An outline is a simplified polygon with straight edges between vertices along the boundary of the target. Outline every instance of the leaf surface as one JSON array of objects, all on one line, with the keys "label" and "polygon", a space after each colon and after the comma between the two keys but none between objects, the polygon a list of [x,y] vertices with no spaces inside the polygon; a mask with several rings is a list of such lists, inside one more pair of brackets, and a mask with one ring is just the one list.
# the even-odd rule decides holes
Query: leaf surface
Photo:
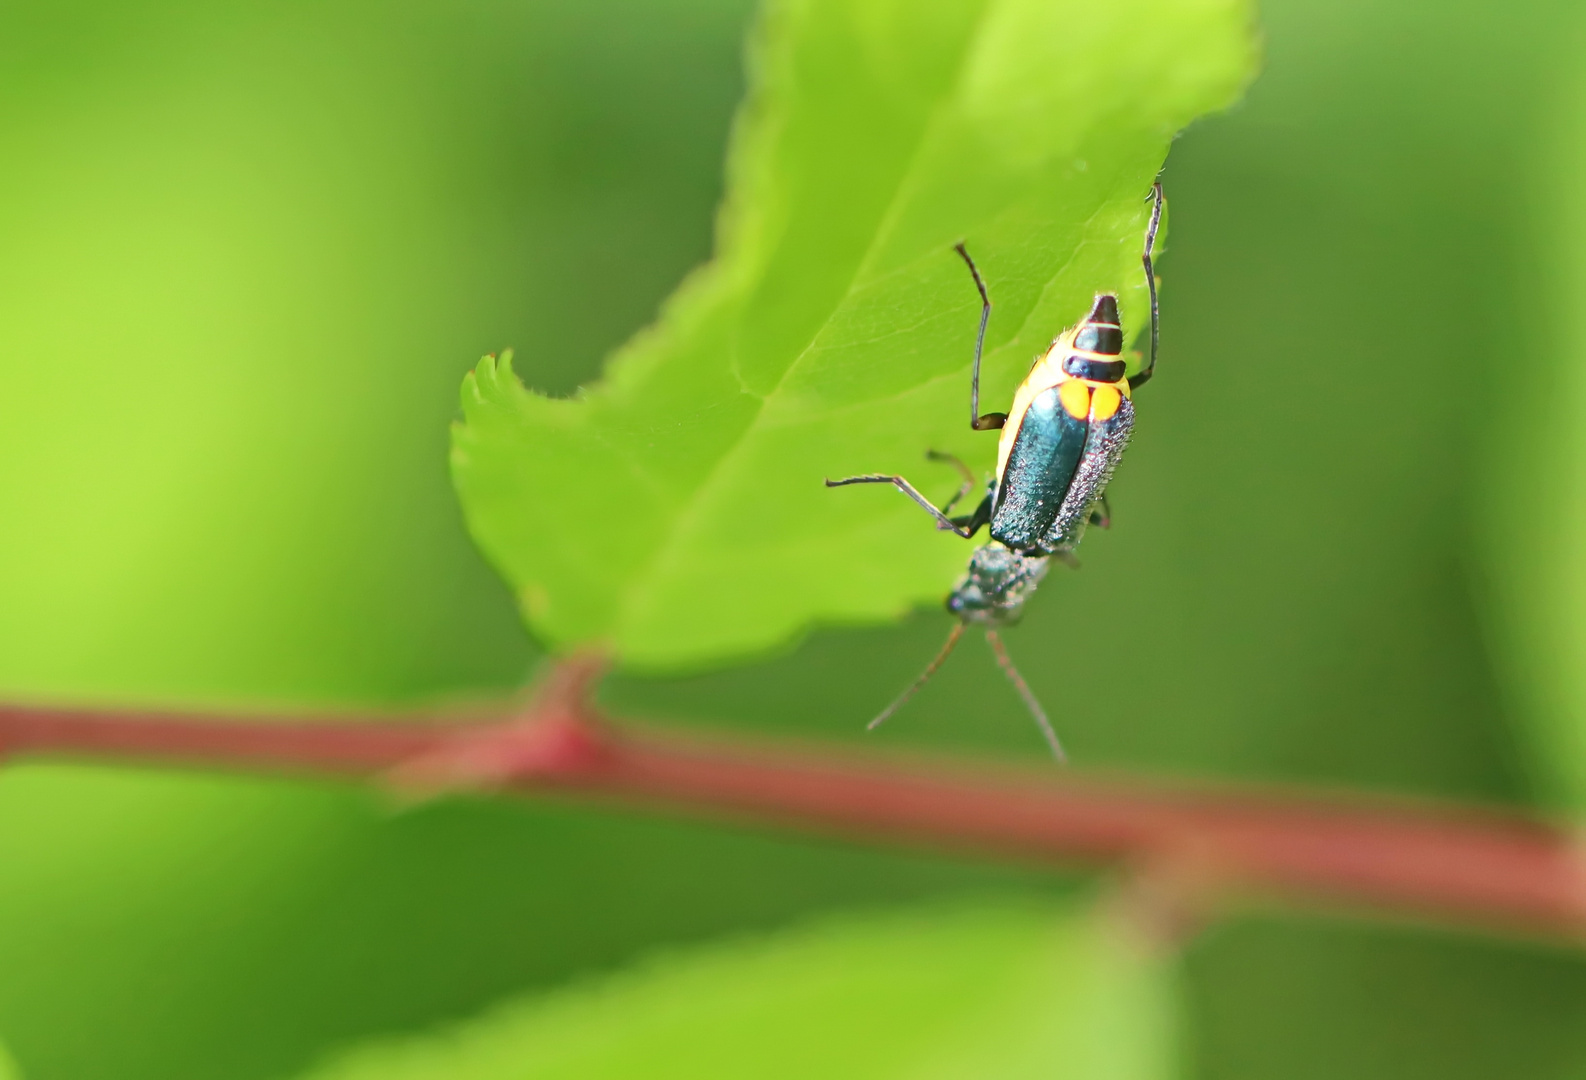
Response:
[{"label": "leaf surface", "polygon": [[[968,555],[962,540],[936,532],[917,508],[889,489],[825,490],[822,477],[877,471],[907,473],[938,501],[957,487],[955,474],[922,458],[927,447],[955,451],[981,470],[993,464],[996,436],[967,430],[967,381],[980,300],[952,245],[963,239],[980,264],[996,305],[988,335],[983,409],[1001,408],[1032,358],[1101,291],[1118,291],[1128,327],[1138,332],[1146,309],[1140,255],[1148,189],[1174,134],[1196,116],[1231,102],[1254,68],[1249,12],[1242,0],[1125,0],[1100,6],[1071,0],[953,0],[925,5],[889,0],[790,0],[769,6],[750,53],[752,91],[736,123],[715,259],[684,282],[657,322],[613,357],[602,380],[573,399],[553,400],[524,388],[509,357],[485,359],[465,382],[452,470],[475,540],[514,586],[531,625],[553,647],[600,644],[632,666],[671,667],[767,648],[813,621],[883,620],[943,594]],[[532,347],[521,370],[533,382]]]},{"label": "leaf surface", "polygon": [[1150,1080],[1174,1076],[1176,1011],[1171,969],[1111,921],[1083,910],[981,908],[839,922],[765,941],[707,948],[663,958],[603,982],[507,1005],[482,1019],[437,1035],[366,1047],[315,1071],[308,1080],[584,1080],[638,1077],[862,1078],[866,1080],[1008,1080],[1058,1075],[1076,1080]]},{"label": "leaf surface", "polygon": [[1578,814],[1586,810],[1586,580],[1586,305],[1586,216],[1572,187],[1586,159],[1586,79],[1573,67],[1555,90],[1555,100],[1535,153],[1538,198],[1532,203],[1530,279],[1537,283],[1536,292],[1497,310],[1506,321],[1522,310],[1511,351],[1526,356],[1530,380],[1502,396],[1485,444],[1485,503],[1478,508],[1493,589],[1494,643],[1517,709],[1529,776],[1546,802]]}]

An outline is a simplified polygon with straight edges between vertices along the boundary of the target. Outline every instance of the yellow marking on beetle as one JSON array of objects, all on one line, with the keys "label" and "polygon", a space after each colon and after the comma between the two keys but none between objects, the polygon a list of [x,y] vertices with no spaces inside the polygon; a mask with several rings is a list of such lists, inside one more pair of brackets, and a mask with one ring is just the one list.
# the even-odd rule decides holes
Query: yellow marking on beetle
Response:
[{"label": "yellow marking on beetle", "polygon": [[1059,384],[1058,389],[1059,400],[1067,413],[1074,418],[1083,420],[1089,417],[1092,389],[1086,380],[1070,379]]},{"label": "yellow marking on beetle", "polygon": [[[1040,393],[1071,381],[1092,389],[1108,388],[1125,398],[1132,397],[1126,378],[1110,383],[1074,378],[1063,371],[1063,361],[1070,355],[1077,353],[1099,359],[1110,360],[1123,358],[1083,352],[1072,348],[1073,339],[1084,324],[1080,324],[1059,335],[1045,353],[1037,357],[1025,379],[1017,389],[1000,435],[996,475],[1000,479],[1029,406]],[[1088,415],[1089,402],[1084,410],[1076,413],[1065,404],[1065,409],[1077,418],[1086,419]],[[1116,414],[1118,406],[1114,403],[1100,420]]]},{"label": "yellow marking on beetle", "polygon": [[1116,414],[1121,405],[1122,395],[1116,386],[1109,384],[1095,387],[1092,394],[1091,413],[1091,419],[1095,422],[1106,421]]},{"label": "yellow marking on beetle", "polygon": [[1000,480],[1020,428],[1030,405],[1038,395],[1070,378],[1062,369],[1062,361],[1069,351],[1074,337],[1080,327],[1076,326],[1059,335],[1045,353],[1037,357],[1026,377],[1017,389],[1002,429],[999,442],[996,475]]},{"label": "yellow marking on beetle", "polygon": [[1033,380],[1027,379],[1017,390],[1008,416],[1001,430],[998,448],[998,457],[995,475],[1000,481],[1018,433],[1030,404],[1038,392],[1032,388]]}]

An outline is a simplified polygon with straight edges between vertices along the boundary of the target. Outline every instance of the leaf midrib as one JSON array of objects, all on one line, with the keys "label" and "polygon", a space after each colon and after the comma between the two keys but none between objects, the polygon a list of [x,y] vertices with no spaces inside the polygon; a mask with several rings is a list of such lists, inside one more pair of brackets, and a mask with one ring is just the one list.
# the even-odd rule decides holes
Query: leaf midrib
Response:
[{"label": "leaf midrib", "polygon": [[[613,637],[620,640],[650,603],[662,568],[672,561],[683,537],[695,531],[697,519],[710,494],[760,426],[767,404],[780,392],[791,374],[797,371],[835,315],[851,299],[861,272],[868,266],[878,244],[898,212],[899,201],[919,167],[921,156],[946,104],[957,100],[962,93],[966,62],[975,54],[995,0],[990,0],[977,15],[974,33],[963,35],[964,43],[953,78],[945,84],[948,88],[931,107],[926,121],[920,125],[918,137],[906,167],[900,170],[895,188],[861,257],[856,260],[846,288],[797,356],[787,365],[768,394],[759,395],[759,406],[739,435],[711,467],[664,530],[666,538],[644,568],[634,576],[613,628]],[[914,266],[917,261],[901,265],[878,280],[900,274]]]}]

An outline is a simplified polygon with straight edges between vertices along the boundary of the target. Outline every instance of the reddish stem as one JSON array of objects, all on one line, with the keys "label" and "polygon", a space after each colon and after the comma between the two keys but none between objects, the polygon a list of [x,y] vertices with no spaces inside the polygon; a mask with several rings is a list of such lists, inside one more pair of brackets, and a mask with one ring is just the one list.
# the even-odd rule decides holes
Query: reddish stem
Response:
[{"label": "reddish stem", "polygon": [[13,706],[0,708],[0,746],[8,751],[365,776],[419,788],[507,788],[529,792],[564,792],[857,836],[1072,864],[1147,867],[1157,879],[1192,883],[1198,898],[1254,893],[1311,903],[1331,903],[1493,928],[1586,939],[1586,858],[1570,831],[1514,814],[1430,804],[1389,803],[1332,797],[1224,792],[1136,779],[1107,779],[1048,768],[1039,771],[921,761],[637,730],[613,731],[592,718],[584,699],[600,665],[582,658],[563,664],[524,716],[505,722],[463,725],[380,719],[313,722]]}]

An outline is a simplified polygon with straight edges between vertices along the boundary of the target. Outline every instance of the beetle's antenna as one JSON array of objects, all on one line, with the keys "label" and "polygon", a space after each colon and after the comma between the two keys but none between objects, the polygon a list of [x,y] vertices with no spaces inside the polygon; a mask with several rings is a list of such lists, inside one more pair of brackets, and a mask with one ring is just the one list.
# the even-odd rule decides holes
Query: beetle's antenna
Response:
[{"label": "beetle's antenna", "polygon": [[959,620],[954,626],[941,650],[912,685],[867,724],[867,730],[874,730],[911,698],[935,673],[953,650],[962,634],[965,624]]},{"label": "beetle's antenna", "polygon": [[1067,763],[1067,757],[1047,716],[1035,695],[1018,671],[996,631],[987,629],[986,638],[992,649],[1002,670],[1019,693],[1036,721],[1054,756],[1061,763]]}]

